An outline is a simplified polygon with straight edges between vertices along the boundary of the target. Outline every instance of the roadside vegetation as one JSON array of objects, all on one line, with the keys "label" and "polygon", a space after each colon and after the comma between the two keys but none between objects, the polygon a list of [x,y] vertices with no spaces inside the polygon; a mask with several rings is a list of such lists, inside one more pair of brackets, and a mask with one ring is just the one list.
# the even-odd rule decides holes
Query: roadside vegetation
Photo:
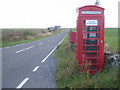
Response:
[{"label": "roadside vegetation", "polygon": [[[118,88],[120,86],[118,72],[118,66],[114,65],[108,64],[105,63],[104,71],[102,72],[98,72],[94,75],[90,75],[89,73],[84,72],[80,72],[80,68],[78,66],[77,61],[75,57],[75,48],[73,49],[71,49],[71,44],[69,42],[69,34],[68,34],[64,41],[59,46],[55,53],[55,55],[54,57],[59,59],[59,61],[57,65],[56,78],[57,87],[60,88]],[[118,38],[117,29],[105,29],[105,43],[109,45],[108,46],[104,48],[108,48],[105,50],[111,50],[111,52],[115,52],[113,51],[118,50],[118,45],[117,38]],[[115,36],[113,34],[117,35],[117,36]],[[111,35],[112,35],[114,36],[108,36]],[[112,45],[112,49],[111,47]],[[74,30],[75,32],[75,29]],[[113,30],[115,31],[112,31]]]},{"label": "roadside vegetation", "polygon": [[62,31],[62,30],[57,31],[59,30],[57,30],[49,32],[48,29],[2,29],[2,36],[0,38],[0,47],[4,47],[18,45],[18,44],[27,43],[28,42],[42,39],[56,34]]}]

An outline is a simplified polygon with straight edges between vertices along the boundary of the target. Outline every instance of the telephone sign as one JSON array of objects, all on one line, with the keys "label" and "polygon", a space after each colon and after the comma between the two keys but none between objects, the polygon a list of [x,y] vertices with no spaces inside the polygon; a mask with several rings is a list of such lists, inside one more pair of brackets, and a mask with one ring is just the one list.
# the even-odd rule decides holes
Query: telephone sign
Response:
[{"label": "telephone sign", "polygon": [[96,20],[86,20],[86,25],[98,25],[98,21]]},{"label": "telephone sign", "polygon": [[82,11],[82,14],[101,14],[103,12],[99,11]]}]

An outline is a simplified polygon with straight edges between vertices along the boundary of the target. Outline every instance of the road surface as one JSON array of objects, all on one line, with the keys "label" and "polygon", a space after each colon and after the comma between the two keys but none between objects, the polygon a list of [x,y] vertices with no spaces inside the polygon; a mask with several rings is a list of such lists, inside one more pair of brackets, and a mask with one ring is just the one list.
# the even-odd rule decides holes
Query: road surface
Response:
[{"label": "road surface", "polygon": [[68,32],[68,30],[65,30],[65,31],[58,34],[44,39],[31,42],[14,46],[10,47],[6,47],[2,48],[2,88],[18,88],[16,89],[23,88],[55,88],[56,86],[55,81],[55,77],[54,79],[55,74],[56,62],[58,60],[55,60],[50,56],[52,53],[62,41],[64,39]]}]

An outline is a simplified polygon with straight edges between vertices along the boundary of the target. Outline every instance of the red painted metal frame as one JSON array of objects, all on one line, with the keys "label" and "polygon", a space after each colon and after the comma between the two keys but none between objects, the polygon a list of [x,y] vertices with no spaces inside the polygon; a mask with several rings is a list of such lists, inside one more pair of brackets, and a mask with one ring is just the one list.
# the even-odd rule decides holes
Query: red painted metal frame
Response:
[{"label": "red painted metal frame", "polygon": [[[87,5],[89,6],[85,6],[78,9],[78,11],[79,15],[78,13],[77,26],[76,41],[76,57],[78,61],[79,66],[81,66],[84,68],[80,71],[88,71],[92,74],[93,74],[100,70],[101,71],[103,70],[104,64],[104,8],[94,5]],[[85,26],[86,27],[89,25],[85,25],[85,20],[97,20],[99,21],[99,25],[95,26],[96,27],[101,27],[98,29],[100,29],[99,31],[91,32],[83,31],[85,30]],[[96,38],[84,38],[83,35],[85,33],[96,33],[100,34],[100,37]],[[103,13],[99,14],[84,14],[80,13],[83,11],[100,11]],[[85,40],[97,40],[97,44],[96,45],[84,44],[83,41],[85,42]],[[96,46],[96,51],[84,51],[87,50],[86,47],[83,46]],[[90,64],[92,68],[93,66],[94,68],[94,70],[91,70],[88,66],[87,69],[85,65],[90,63],[89,61],[93,62]],[[97,53],[95,54],[91,54],[89,55],[85,53],[87,53]],[[92,27],[94,27],[93,25]],[[86,50],[83,50],[84,49]],[[93,63],[94,62],[96,63]]]}]

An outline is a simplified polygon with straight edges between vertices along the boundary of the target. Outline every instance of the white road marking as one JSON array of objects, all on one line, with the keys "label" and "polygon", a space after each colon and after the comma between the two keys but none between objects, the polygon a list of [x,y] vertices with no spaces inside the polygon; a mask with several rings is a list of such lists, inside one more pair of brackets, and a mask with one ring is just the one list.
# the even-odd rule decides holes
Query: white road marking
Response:
[{"label": "white road marking", "polygon": [[18,89],[22,88],[22,87],[29,79],[30,78],[26,78],[15,88]]},{"label": "white road marking", "polygon": [[59,46],[60,45],[67,35],[67,33],[64,38],[59,42],[57,46]]},{"label": "white road marking", "polygon": [[29,49],[35,47],[33,46],[29,47],[18,51],[15,53],[20,53],[21,52]]},{"label": "white road marking", "polygon": [[33,70],[33,72],[37,71],[37,70],[39,67],[40,66],[36,66]]},{"label": "white road marking", "polygon": [[20,45],[15,45],[18,46],[22,46]]},{"label": "white road marking", "polygon": [[50,55],[55,51],[58,45],[60,45],[67,35],[67,33],[65,36],[58,44],[46,57],[41,61],[41,63],[45,62]]},{"label": "white road marking", "polygon": [[54,51],[57,47],[57,46],[45,57],[41,62],[43,63]]},{"label": "white road marking", "polygon": [[37,44],[39,45],[43,44],[41,43]]},{"label": "white road marking", "polygon": [[16,46],[12,46],[12,47],[16,47],[21,45],[17,45]]},{"label": "white road marking", "polygon": [[23,45],[25,44],[18,44],[20,45],[13,46],[11,47],[15,47]]},{"label": "white road marking", "polygon": [[7,49],[11,47],[6,47],[6,49]]}]

